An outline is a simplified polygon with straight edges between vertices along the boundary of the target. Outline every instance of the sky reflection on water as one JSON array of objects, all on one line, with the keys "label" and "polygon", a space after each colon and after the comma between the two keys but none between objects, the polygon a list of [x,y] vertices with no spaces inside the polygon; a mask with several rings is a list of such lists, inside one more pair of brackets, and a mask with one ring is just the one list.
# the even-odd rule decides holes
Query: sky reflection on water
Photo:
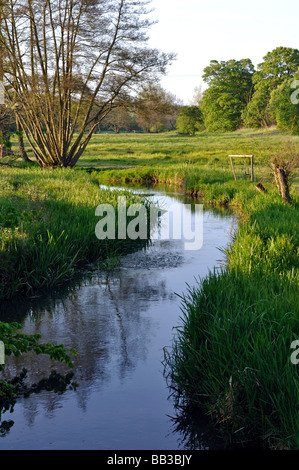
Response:
[{"label": "sky reflection on water", "polygon": [[[2,414],[2,421],[12,420],[13,424],[5,436],[0,439],[0,449],[136,449],[165,449],[204,448],[218,444],[209,442],[208,422],[198,420],[198,430],[185,433],[190,423],[186,427],[186,415],[179,424],[163,372],[163,347],[171,345],[171,341],[180,317],[180,300],[177,294],[182,294],[186,289],[186,283],[193,285],[196,278],[204,276],[224,258],[219,248],[228,245],[234,224],[233,214],[204,209],[203,248],[196,251],[186,251],[181,240],[156,241],[147,250],[130,255],[124,259],[121,267],[109,273],[101,272],[95,273],[62,291],[53,292],[44,298],[2,303],[0,309],[0,320],[13,319],[22,323],[25,333],[41,333],[43,342],[63,343],[67,348],[76,348],[79,354],[75,359],[74,379],[78,384],[77,390],[67,390],[61,394],[44,391],[18,401],[12,414]],[[51,363],[47,358],[28,354],[20,359],[7,358],[6,378],[12,377],[24,367],[28,370],[28,380],[35,382],[48,375],[51,368],[65,374],[68,370],[63,364]],[[174,200],[163,194],[163,201],[170,202]],[[186,202],[185,198],[177,196],[176,201]]]}]

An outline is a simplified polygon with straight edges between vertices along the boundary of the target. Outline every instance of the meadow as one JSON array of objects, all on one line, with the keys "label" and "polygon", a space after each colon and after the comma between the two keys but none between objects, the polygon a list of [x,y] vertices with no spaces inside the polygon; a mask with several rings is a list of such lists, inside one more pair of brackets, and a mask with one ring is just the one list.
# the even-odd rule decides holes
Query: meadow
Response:
[{"label": "meadow", "polygon": [[[201,132],[192,136],[179,134],[175,131],[167,133],[156,134],[128,133],[115,134],[111,133],[95,134],[85,152],[77,164],[81,167],[88,168],[100,168],[109,172],[120,170],[119,177],[121,178],[121,171],[145,168],[169,168],[178,169],[190,165],[222,170],[222,182],[232,178],[228,154],[255,154],[255,163],[261,170],[268,161],[270,156],[276,154],[277,150],[283,150],[288,142],[299,145],[299,137],[288,135],[282,132],[278,132],[274,129],[258,130],[244,129],[229,133],[215,133]],[[247,166],[241,160],[239,166]]]},{"label": "meadow", "polygon": [[[215,271],[192,288],[186,287],[186,293],[182,300],[182,320],[177,329],[177,336],[165,365],[171,378],[172,388],[182,403],[204,409],[219,426],[220,433],[232,443],[254,448],[293,449],[299,447],[298,380],[298,366],[291,362],[291,343],[299,337],[298,273],[299,261],[298,172],[294,174],[291,188],[292,204],[286,204],[279,195],[269,165],[271,156],[279,155],[287,159],[296,151],[299,139],[272,130],[266,131],[241,130],[235,133],[215,135],[200,133],[192,137],[174,134],[146,136],[138,135],[96,136],[80,163],[80,167],[95,167],[101,182],[166,184],[190,194],[206,203],[217,205],[235,205],[239,213],[239,227],[232,243],[225,251],[228,262],[221,272]],[[229,154],[254,155],[254,183],[249,180],[249,159],[235,159],[237,181],[234,180],[229,158]],[[256,182],[262,183],[267,192],[261,193],[256,190]]]},{"label": "meadow", "polygon": [[[96,134],[75,169],[40,170],[33,162],[31,166],[15,160],[15,167],[0,168],[0,223],[1,235],[0,292],[7,297],[20,292],[30,294],[42,288],[47,288],[72,277],[78,264],[104,259],[128,247],[100,245],[94,235],[94,209],[99,202],[117,198],[118,193],[99,191],[98,183],[134,183],[164,185],[192,195],[200,201],[214,205],[235,206],[239,215],[239,226],[231,245],[225,249],[227,262],[221,271],[213,272],[191,289],[186,287],[186,294],[182,299],[182,319],[175,342],[165,364],[172,381],[172,389],[185,402],[204,409],[218,425],[219,429],[231,441],[254,447],[292,449],[299,447],[298,383],[298,366],[291,362],[291,342],[299,338],[298,314],[299,220],[298,172],[294,174],[290,205],[283,201],[278,193],[269,164],[271,156],[278,155],[288,158],[299,143],[299,138],[272,130],[244,130],[224,134],[199,133],[194,136],[182,136],[175,132],[159,134]],[[237,179],[235,182],[229,158],[230,154],[254,154],[254,183],[248,178],[249,164],[247,159],[235,160]],[[261,182],[267,191],[258,192],[256,182]]]},{"label": "meadow", "polygon": [[16,295],[39,295],[70,280],[81,270],[86,270],[88,266],[107,268],[118,260],[120,255],[131,250],[133,244],[128,240],[100,240],[96,237],[95,228],[98,221],[95,210],[102,203],[113,205],[117,214],[118,196],[125,195],[128,205],[134,202],[143,202],[143,198],[122,192],[112,192],[99,189],[99,181],[88,174],[67,169],[44,171],[35,166],[31,167],[0,167],[0,299],[9,299]]}]

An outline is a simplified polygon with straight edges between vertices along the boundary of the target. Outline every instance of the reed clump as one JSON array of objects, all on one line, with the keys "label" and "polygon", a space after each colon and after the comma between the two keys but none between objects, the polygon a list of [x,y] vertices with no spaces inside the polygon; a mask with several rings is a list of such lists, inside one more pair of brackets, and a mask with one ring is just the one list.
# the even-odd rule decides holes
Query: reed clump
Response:
[{"label": "reed clump", "polygon": [[128,192],[101,190],[98,181],[88,173],[64,169],[44,171],[38,168],[0,168],[0,298],[7,299],[17,294],[32,295],[63,283],[72,278],[78,271],[89,263],[101,263],[108,258],[115,258],[123,253],[136,248],[137,244],[126,240],[98,240],[95,234],[95,229],[98,219],[95,214],[96,207],[103,203],[112,205],[115,209],[117,222],[118,196],[126,195],[127,204],[144,201]]}]

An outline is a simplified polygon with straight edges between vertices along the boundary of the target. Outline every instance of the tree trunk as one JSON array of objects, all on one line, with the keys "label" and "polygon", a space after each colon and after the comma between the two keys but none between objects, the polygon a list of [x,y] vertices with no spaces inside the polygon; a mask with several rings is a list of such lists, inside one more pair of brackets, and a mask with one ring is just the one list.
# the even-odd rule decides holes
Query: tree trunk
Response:
[{"label": "tree trunk", "polygon": [[[5,146],[4,142],[9,142],[9,138],[6,121],[7,120],[7,116],[5,112],[5,111],[1,113],[0,120],[0,158],[2,158],[13,153]],[[2,144],[1,140],[5,140]]]},{"label": "tree trunk", "polygon": [[271,165],[272,167],[276,183],[280,194],[283,199],[284,200],[289,203],[291,199],[290,197],[289,186],[288,177],[286,171],[278,165],[276,163],[272,163]]},{"label": "tree trunk", "polygon": [[29,158],[25,149],[23,137],[22,135],[18,135],[18,143],[19,147],[20,155],[23,161],[30,162],[32,161]]},{"label": "tree trunk", "polygon": [[16,125],[18,133],[18,143],[21,159],[26,162],[31,162],[31,160],[29,158],[25,149],[24,141],[19,122],[17,118],[16,119]]},{"label": "tree trunk", "polygon": [[277,170],[279,183],[280,185],[280,190],[282,198],[287,202],[291,202],[290,201],[289,187],[288,180],[285,170],[281,168],[278,168]]}]

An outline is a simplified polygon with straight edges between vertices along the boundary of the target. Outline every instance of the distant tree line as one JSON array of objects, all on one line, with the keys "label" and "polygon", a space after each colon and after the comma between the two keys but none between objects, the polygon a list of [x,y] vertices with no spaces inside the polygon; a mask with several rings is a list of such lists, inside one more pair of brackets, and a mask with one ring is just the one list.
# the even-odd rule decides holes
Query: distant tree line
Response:
[{"label": "distant tree line", "polygon": [[181,100],[171,93],[168,92],[159,84],[146,83],[139,91],[136,97],[132,98],[125,103],[122,102],[114,104],[114,108],[101,123],[98,131],[111,131],[116,133],[138,131],[136,132],[157,133],[165,132],[177,129],[178,133],[192,135],[197,131],[204,130],[203,116],[201,108],[201,99],[202,95],[199,91],[194,98],[196,103],[188,106],[183,104]]},{"label": "distant tree line", "polygon": [[204,91],[201,106],[205,128],[209,131],[232,131],[241,127],[258,128],[276,125],[278,129],[290,131],[295,134],[299,134],[299,93],[295,90],[299,88],[299,50],[285,47],[279,47],[267,53],[262,62],[255,69],[250,59],[244,59],[239,61],[233,60],[219,62],[214,59],[204,70],[203,80],[208,84],[208,88]]},{"label": "distant tree line", "polygon": [[175,129],[177,118],[182,105],[179,99],[174,95],[166,91],[158,84],[146,83],[138,92],[136,96],[132,97],[125,102],[115,102],[114,107],[101,123],[99,130],[110,131],[117,133],[121,131],[135,131],[157,133]]},{"label": "distant tree line", "polygon": [[5,106],[0,104],[0,149],[3,155],[9,151],[10,131],[15,132],[19,140],[20,155],[27,160],[23,139],[24,134],[40,167],[74,166],[84,151],[94,133],[102,131],[119,132],[123,131],[162,132],[176,129],[180,133],[189,135],[204,129],[208,131],[232,131],[242,127],[259,127],[275,125],[279,128],[299,135],[299,49],[279,47],[268,53],[256,70],[250,59],[220,61],[212,60],[204,70],[203,79],[208,86],[204,93],[198,93],[195,102],[187,107],[175,96],[163,89],[157,80],[175,58],[174,54],[167,54],[147,46],[147,32],[151,24],[146,15],[148,0],[111,0],[107,8],[107,1],[87,2],[83,0],[44,0],[37,2],[26,0],[0,0],[0,79],[5,85]]},{"label": "distant tree line", "polygon": [[130,109],[121,108],[112,112],[102,124],[108,128],[118,131],[122,128],[127,130],[132,129],[148,132],[161,132],[176,129],[180,134],[192,135],[198,131],[206,130],[210,132],[224,132],[233,131],[241,127],[256,128],[275,126],[280,130],[287,130],[294,134],[299,134],[299,50],[285,47],[279,47],[267,53],[262,62],[255,68],[250,59],[220,61],[212,60],[204,70],[203,79],[208,86],[203,93],[197,88],[192,105],[184,105],[175,97],[164,90],[158,85],[146,85],[141,91]]}]

